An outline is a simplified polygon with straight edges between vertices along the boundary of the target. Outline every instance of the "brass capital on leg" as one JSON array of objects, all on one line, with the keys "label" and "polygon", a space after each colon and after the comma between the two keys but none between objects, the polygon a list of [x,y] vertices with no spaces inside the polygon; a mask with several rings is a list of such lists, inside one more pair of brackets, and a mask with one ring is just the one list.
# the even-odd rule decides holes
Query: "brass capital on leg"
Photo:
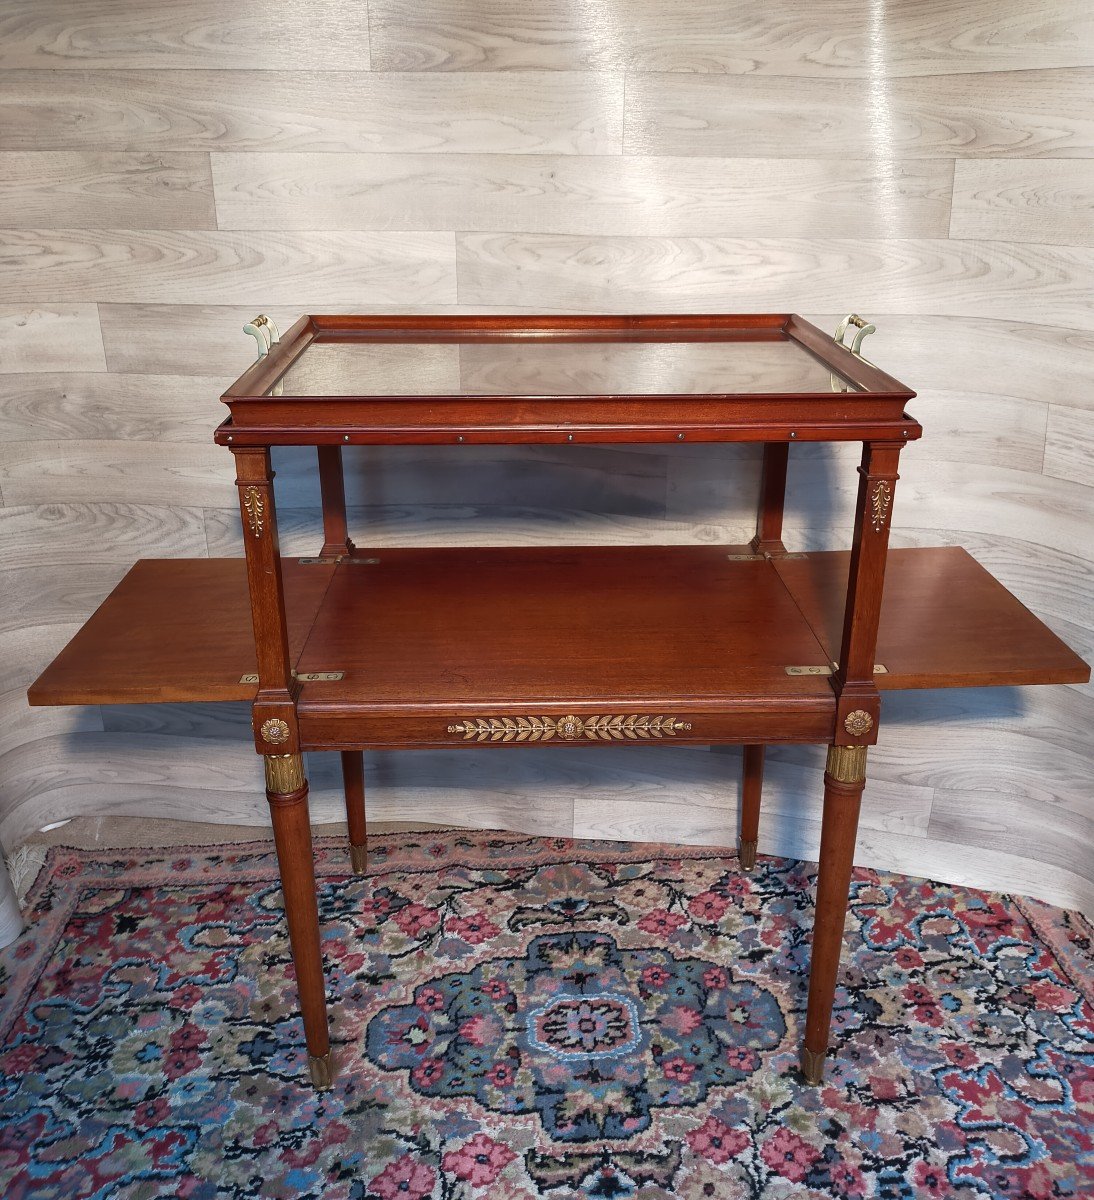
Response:
[{"label": "brass capital on leg", "polygon": [[867,746],[847,746],[829,745],[826,766],[826,774],[836,781],[846,783],[861,783],[865,778]]},{"label": "brass capital on leg", "polygon": [[750,872],[755,868],[758,840],[748,840],[738,839],[739,864],[742,871]]},{"label": "brass capital on leg", "polygon": [[316,1090],[327,1090],[331,1088],[333,1083],[333,1067],[332,1052],[328,1051],[325,1055],[319,1056],[309,1055],[308,1059],[311,1081]]},{"label": "brass capital on leg", "polygon": [[267,792],[274,794],[287,794],[297,791],[304,786],[303,756],[297,753],[284,755],[264,755],[264,762]]},{"label": "brass capital on leg", "polygon": [[361,844],[359,845],[350,843],[350,853],[351,863],[354,874],[359,875],[364,875],[367,870],[367,844]]}]

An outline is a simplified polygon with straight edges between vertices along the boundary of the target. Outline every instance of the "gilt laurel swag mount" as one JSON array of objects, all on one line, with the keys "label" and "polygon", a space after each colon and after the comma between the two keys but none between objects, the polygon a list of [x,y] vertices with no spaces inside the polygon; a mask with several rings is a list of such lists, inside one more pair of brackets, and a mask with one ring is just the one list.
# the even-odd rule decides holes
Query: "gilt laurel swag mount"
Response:
[{"label": "gilt laurel swag mount", "polygon": [[[901,451],[923,432],[905,407],[915,394],[860,354],[873,325],[852,314],[831,337],[794,314],[528,317],[304,316],[282,338],[266,316],[245,326],[258,343],[258,359],[222,396],[230,414],[214,436],[234,457],[246,559],[140,560],[30,689],[31,704],[251,701],[255,749],[263,760],[312,1082],[329,1087],[333,1074],[303,754],[340,753],[349,826],[348,869],[367,875],[363,752],[375,749],[604,746],[741,745],[743,757],[738,848],[742,870],[756,865],[765,745],[810,742],[828,746],[807,1013],[801,1035],[801,1068],[810,1083],[823,1078],[868,747],[878,738],[882,693],[902,689],[1085,682],[1089,668],[964,550],[953,547],[888,550]],[[695,546],[356,548],[347,530],[342,447],[420,445],[456,457],[469,445],[675,444],[682,442],[749,442],[764,448],[755,537],[746,545]],[[793,554],[782,543],[789,448],[816,441],[862,443],[851,549]],[[316,446],[324,538],[314,558],[280,555],[271,449],[282,446]],[[579,620],[575,614],[611,610],[611,622]]]}]

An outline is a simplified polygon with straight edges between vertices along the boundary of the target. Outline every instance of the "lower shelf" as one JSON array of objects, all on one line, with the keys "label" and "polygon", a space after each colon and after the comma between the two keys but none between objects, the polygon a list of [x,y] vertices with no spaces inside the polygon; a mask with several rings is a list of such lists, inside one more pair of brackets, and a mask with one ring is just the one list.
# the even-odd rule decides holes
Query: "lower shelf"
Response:
[{"label": "lower shelf", "polygon": [[[557,728],[559,718],[573,717],[584,740],[823,740],[831,734],[835,701],[827,674],[839,647],[848,554],[832,552],[763,560],[743,547],[381,549],[340,564],[283,560],[291,655],[301,680],[298,704],[302,737],[309,746],[351,743],[424,745],[488,741],[566,740],[576,725]],[[252,699],[255,661],[243,560],[139,561],[28,692],[36,705]],[[1086,664],[962,549],[940,548],[890,551],[877,658],[880,689],[1084,682],[1090,676]]]}]

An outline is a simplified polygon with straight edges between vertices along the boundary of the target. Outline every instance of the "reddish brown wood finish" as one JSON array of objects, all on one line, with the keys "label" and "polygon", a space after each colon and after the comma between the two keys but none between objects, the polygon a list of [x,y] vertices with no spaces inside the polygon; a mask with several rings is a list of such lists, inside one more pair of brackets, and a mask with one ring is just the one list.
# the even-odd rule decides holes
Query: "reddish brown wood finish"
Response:
[{"label": "reddish brown wood finish", "polygon": [[324,542],[319,557],[332,558],[354,554],[355,547],[348,534],[342,456],[341,448],[337,446],[317,446],[324,529]]},{"label": "reddish brown wood finish", "polygon": [[[242,679],[258,672],[245,563],[243,559],[139,560],[31,687],[27,695],[31,705],[116,704],[253,700],[258,683]],[[333,572],[333,565],[301,565],[295,560],[284,560],[285,594],[290,659],[295,665]]]},{"label": "reddish brown wood finish", "polygon": [[234,449],[254,636],[258,664],[259,686],[253,706],[253,727],[257,751],[266,754],[298,753],[300,747],[297,732],[295,698],[297,687],[289,654],[288,633],[269,449]]},{"label": "reddish brown wood finish", "polygon": [[359,750],[341,752],[341,759],[351,854],[355,871],[363,873],[367,855],[367,843],[363,754]]},{"label": "reddish brown wood finish", "polygon": [[746,744],[743,748],[742,773],[742,800],[739,841],[739,855],[742,869],[750,870],[754,867],[757,848],[765,748],[762,744]]},{"label": "reddish brown wood finish", "polygon": [[[258,659],[255,741],[279,790],[268,791],[314,1082],[327,1081],[329,1048],[307,802],[298,753],[302,749],[341,749],[355,870],[364,867],[363,746],[475,745],[541,743],[548,717],[554,745],[745,742],[741,845],[756,845],[764,743],[830,742],[803,1066],[818,1082],[827,1044],[863,781],[864,744],[876,740],[880,686],[959,686],[973,682],[1081,681],[1090,673],[1037,620],[957,551],[907,551],[909,576],[882,601],[899,450],[922,432],[903,406],[915,393],[793,314],[547,317],[304,317],[223,395],[231,414],[215,437],[236,454],[255,654],[224,581],[241,579],[238,564],[203,564],[168,563],[133,572],[30,691],[32,703],[235,697],[238,663]],[[322,558],[350,553],[339,446],[350,444],[665,442],[682,440],[765,442],[763,487],[754,547],[776,557],[739,559],[744,548],[640,548],[381,551],[377,563],[283,569],[278,546],[269,447],[310,443],[319,447],[325,530]],[[808,383],[813,391],[578,395],[314,395],[267,395],[302,354],[323,353],[317,343],[530,342],[782,342],[810,358],[811,372],[767,377],[777,387]],[[851,556],[785,557],[781,534],[788,443],[858,439],[865,443]],[[633,722],[640,718],[672,718],[670,733],[641,739]],[[1004,648],[957,632],[974,624],[1008,635]],[[810,672],[829,665],[835,647],[840,658],[834,677]],[[310,682],[306,674],[339,671],[341,678]],[[879,657],[890,673],[875,677]]]},{"label": "reddish brown wood finish", "polygon": [[372,563],[339,563],[299,662],[301,672],[345,671],[344,680],[305,683],[300,694],[301,713],[328,707],[406,707],[417,712],[449,710],[452,705],[496,706],[661,704],[716,708],[742,701],[830,699],[828,680],[786,675],[787,664],[821,661],[821,648],[776,573],[765,560],[734,561],[724,547],[524,547],[375,550]]},{"label": "reddish brown wood finish", "polygon": [[306,783],[302,787],[286,794],[278,794],[267,790],[284,900],[284,907],[288,928],[308,1052],[312,1058],[322,1059],[330,1052],[330,1044],[319,928],[318,908],[308,805],[308,787]]},{"label": "reddish brown wood finish", "polygon": [[[245,565],[241,559],[139,561],[28,691],[34,705],[253,700],[257,684],[239,680],[257,670]],[[889,671],[874,677],[880,690],[1086,682],[1090,668],[979,564],[960,548],[890,549],[876,657]],[[429,659],[407,654],[393,643],[394,628],[388,626],[388,605],[400,609],[413,602],[414,572],[399,566],[400,559],[429,552],[381,549],[359,552],[380,562],[359,572],[395,566],[396,573],[367,609],[375,624],[363,632],[365,662],[376,653],[389,656],[376,675],[362,675],[363,703],[377,713],[376,741],[362,735],[356,745],[397,744],[400,733],[414,743],[437,725],[407,727],[396,722],[401,702],[425,697],[419,713],[437,712],[428,694],[436,677]],[[796,665],[825,666],[839,652],[850,554],[823,552],[745,565],[777,575],[816,639],[809,658]],[[725,553],[748,553],[744,546],[686,548],[631,550],[629,554],[654,556],[643,570],[646,580],[668,573],[666,595],[649,586],[647,619],[674,623],[658,636],[694,638],[693,654],[702,654],[707,637],[725,640],[729,632],[691,631],[679,616],[688,599],[671,577],[681,554],[690,560],[685,577],[711,575],[695,592],[711,598],[689,623],[703,627],[719,620],[718,578],[730,589],[741,576],[722,574]],[[281,560],[291,662],[301,670],[303,649],[336,566]],[[583,611],[580,571],[572,580],[574,591],[557,599],[575,677],[583,674],[580,655],[598,635],[599,621],[574,622]],[[451,576],[465,576],[485,554],[495,562],[490,572],[502,575],[520,570],[507,549],[444,551]],[[541,578],[557,554],[555,549],[519,550],[529,582]],[[484,596],[485,622],[463,650],[472,662],[496,621],[508,617],[503,603],[494,612]],[[402,660],[406,687],[401,697],[368,690],[368,681],[392,676]],[[445,593],[416,598],[426,636],[436,636],[431,604],[447,608]],[[826,679],[813,678],[802,695],[826,697],[825,720],[832,723],[834,702]],[[308,669],[339,668],[318,640],[309,647]],[[484,693],[472,686],[449,697],[457,708],[482,705]],[[610,549],[597,587],[620,586],[620,573],[610,563]],[[524,636],[533,648],[540,631],[512,627],[506,637]],[[642,671],[650,667],[637,638],[633,654]],[[323,702],[323,686],[304,684],[308,696]],[[771,661],[781,669],[789,656],[776,647]],[[595,562],[599,551],[588,547],[580,553]],[[827,740],[822,727],[814,740]],[[666,694],[658,688],[654,704]]]},{"label": "reddish brown wood finish", "polygon": [[760,492],[760,501],[757,518],[757,532],[750,544],[756,552],[764,554],[785,554],[782,534],[789,448],[788,443],[768,443],[764,447]]},{"label": "reddish brown wood finish", "polygon": [[[886,583],[875,658],[888,670],[873,677],[881,692],[909,689],[1083,683],[1090,679],[1090,667],[965,550],[957,547],[890,549],[887,556]],[[848,552],[819,552],[800,558],[782,558],[772,563],[820,641],[828,661],[838,653],[843,630],[849,559]]]},{"label": "reddish brown wood finish", "polygon": [[[915,440],[922,430],[903,410],[914,393],[797,317],[786,314],[713,314],[698,316],[478,317],[363,317],[313,316],[298,324],[222,396],[232,415],[215,438],[222,445],[448,443],[628,442],[705,441]],[[852,390],[780,393],[551,395],[450,395],[270,396],[268,390],[308,348],[322,342],[481,343],[534,340],[552,342],[787,341],[854,384]]]},{"label": "reddish brown wood finish", "polygon": [[[810,977],[803,1060],[820,1063],[828,1047],[830,1024],[840,960],[857,829],[864,779],[854,783],[839,782],[826,771],[824,777],[824,797],[821,840],[811,955]],[[806,1074],[818,1083],[822,1069],[806,1067]]]}]

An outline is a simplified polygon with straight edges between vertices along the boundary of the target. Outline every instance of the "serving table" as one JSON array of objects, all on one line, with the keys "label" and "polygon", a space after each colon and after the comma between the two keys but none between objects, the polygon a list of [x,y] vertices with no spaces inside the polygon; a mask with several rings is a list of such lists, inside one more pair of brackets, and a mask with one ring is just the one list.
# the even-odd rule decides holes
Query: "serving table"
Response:
[{"label": "serving table", "polygon": [[[255,747],[263,760],[312,1080],[329,1087],[332,1071],[303,752],[341,751],[353,871],[367,871],[363,750],[385,747],[740,744],[744,747],[739,856],[743,871],[755,865],[764,749],[770,742],[828,745],[809,993],[801,1056],[803,1076],[818,1084],[824,1069],[868,747],[877,740],[882,692],[897,689],[1085,682],[1088,666],[961,548],[887,550],[900,453],[922,430],[904,408],[915,393],[863,358],[860,343],[873,326],[851,315],[832,338],[795,315],[452,317],[304,316],[282,338],[264,316],[245,327],[258,339],[259,358],[222,397],[231,412],[214,437],[234,454],[246,560],[141,560],[29,690],[32,705],[252,700]],[[748,545],[566,548],[356,549],[347,532],[342,445],[667,443],[752,442],[764,445],[756,535]],[[793,442],[862,442],[851,550],[788,554],[781,537],[789,450]],[[325,538],[315,558],[287,559],[279,554],[271,446],[317,446]]]}]

